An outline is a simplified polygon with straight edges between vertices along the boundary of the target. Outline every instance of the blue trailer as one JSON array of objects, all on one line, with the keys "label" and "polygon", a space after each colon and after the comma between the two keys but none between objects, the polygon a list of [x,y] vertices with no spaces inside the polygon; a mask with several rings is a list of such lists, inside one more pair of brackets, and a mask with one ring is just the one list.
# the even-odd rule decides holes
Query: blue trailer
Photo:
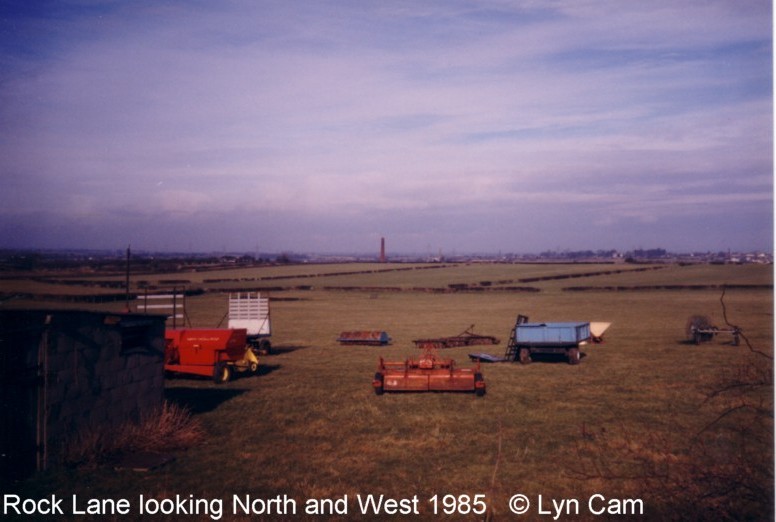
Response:
[{"label": "blue trailer", "polygon": [[512,362],[518,360],[523,364],[530,363],[534,354],[553,354],[564,355],[570,364],[577,364],[581,361],[579,347],[591,340],[590,322],[529,322],[526,316],[519,315],[511,334],[505,357]]}]

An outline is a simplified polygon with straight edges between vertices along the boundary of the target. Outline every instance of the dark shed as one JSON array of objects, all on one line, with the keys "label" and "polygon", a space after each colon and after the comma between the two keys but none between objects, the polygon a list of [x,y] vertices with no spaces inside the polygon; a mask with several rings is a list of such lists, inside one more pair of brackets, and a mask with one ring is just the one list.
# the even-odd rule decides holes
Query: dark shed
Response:
[{"label": "dark shed", "polygon": [[0,310],[0,424],[0,474],[5,479],[23,477],[35,470],[43,470],[57,461],[66,440],[84,430],[108,426],[117,426],[128,419],[136,419],[162,406],[164,386],[163,368],[165,315],[126,314],[65,310]]}]

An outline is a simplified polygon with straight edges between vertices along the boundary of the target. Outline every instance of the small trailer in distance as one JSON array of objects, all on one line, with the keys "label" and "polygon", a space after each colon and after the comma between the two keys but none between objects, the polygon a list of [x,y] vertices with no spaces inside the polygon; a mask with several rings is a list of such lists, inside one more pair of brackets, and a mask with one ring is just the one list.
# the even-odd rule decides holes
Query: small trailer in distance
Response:
[{"label": "small trailer in distance", "polygon": [[391,339],[388,333],[384,331],[373,331],[347,331],[341,332],[337,340],[341,345],[355,345],[378,346],[384,346],[390,344]]},{"label": "small trailer in distance", "polygon": [[541,322],[530,323],[526,316],[519,315],[512,331],[505,355],[506,360],[514,361],[518,360],[523,364],[530,363],[534,354],[553,354],[564,355],[572,366],[580,363],[580,346],[585,344],[591,340],[590,322]]},{"label": "small trailer in distance", "polygon": [[686,332],[689,342],[698,345],[702,343],[712,341],[715,336],[721,334],[732,334],[732,345],[737,347],[740,343],[740,338],[742,331],[739,327],[735,326],[728,328],[720,328],[712,324],[709,316],[695,315],[687,319],[686,328]]},{"label": "small trailer in distance", "polygon": [[270,341],[271,331],[269,298],[263,297],[257,292],[242,292],[229,294],[228,309],[228,328],[233,329],[246,328],[247,336],[247,341],[256,354],[266,355],[271,353],[271,345]]}]

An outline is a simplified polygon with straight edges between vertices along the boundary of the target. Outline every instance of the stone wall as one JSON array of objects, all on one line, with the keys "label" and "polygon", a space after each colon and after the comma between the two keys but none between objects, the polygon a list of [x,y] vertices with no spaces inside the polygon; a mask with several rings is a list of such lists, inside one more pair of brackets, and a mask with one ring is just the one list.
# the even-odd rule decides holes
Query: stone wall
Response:
[{"label": "stone wall", "polygon": [[127,420],[137,420],[159,408],[163,400],[164,317],[138,314],[113,314],[78,311],[23,311],[1,310],[0,318],[0,368],[3,388],[2,421],[18,434],[1,438],[3,459],[0,466],[3,472],[21,468],[28,469],[33,462],[34,468],[43,469],[56,462],[66,441],[85,430],[116,426]]}]

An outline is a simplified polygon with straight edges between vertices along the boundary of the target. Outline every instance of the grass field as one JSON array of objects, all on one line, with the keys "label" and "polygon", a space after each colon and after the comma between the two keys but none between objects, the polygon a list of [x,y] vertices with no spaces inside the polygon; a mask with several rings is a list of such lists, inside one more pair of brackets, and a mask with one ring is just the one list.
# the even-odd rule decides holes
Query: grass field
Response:
[{"label": "grass field", "polygon": [[[177,454],[174,462],[149,473],[117,471],[108,466],[74,468],[42,474],[16,486],[18,491],[31,496],[80,494],[95,498],[184,497],[224,499],[225,519],[303,519],[306,499],[348,499],[348,513],[339,519],[390,518],[361,515],[356,495],[383,494],[396,499],[418,499],[416,519],[439,519],[455,497],[459,511],[451,519],[515,519],[508,506],[513,494],[525,494],[532,504],[524,520],[554,518],[553,498],[570,513],[592,520],[588,499],[597,494],[593,508],[624,512],[642,505],[646,519],[773,519],[773,279],[771,266],[676,265],[637,271],[638,265],[451,265],[432,269],[392,270],[404,265],[358,265],[271,267],[218,273],[174,275],[201,289],[287,287],[291,290],[272,293],[273,355],[262,358],[262,373],[217,386],[208,380],[180,378],[167,381],[166,399],[189,408],[206,431],[205,441]],[[476,332],[501,337],[501,345],[448,349],[443,353],[467,367],[469,351],[502,354],[518,312],[538,321],[611,321],[604,343],[585,347],[581,364],[573,366],[561,361],[483,365],[488,395],[430,393],[374,395],[370,384],[379,355],[398,360],[417,353],[413,338],[455,335],[474,323]],[[751,345],[734,346],[722,334],[709,344],[697,346],[685,343],[685,321],[693,314],[709,315],[714,324],[725,327],[724,310],[730,323],[740,326]],[[231,516],[231,496],[246,494],[261,500],[285,495],[297,501],[297,516]],[[209,292],[188,298],[187,311],[193,326],[215,327],[226,312],[225,293]],[[388,347],[340,346],[335,340],[342,330],[386,330],[394,340]],[[641,287],[661,285],[709,285],[707,289],[570,292],[565,287]],[[485,281],[490,292],[421,292],[411,288],[449,288],[449,284],[479,286]],[[486,499],[488,513],[461,515],[468,507],[464,496]],[[46,306],[50,304],[16,299],[3,306]],[[0,292],[13,292],[24,281],[0,282]],[[538,292],[511,292],[498,287],[531,286]],[[324,287],[370,287],[364,291],[334,291]],[[140,278],[156,282],[173,276],[149,274]],[[576,277],[518,282],[527,279],[567,275]],[[124,302],[99,305],[102,309],[119,309]],[[56,283],[40,293],[58,293]],[[711,285],[740,285],[725,291]],[[402,291],[378,291],[376,287],[395,287]],[[437,494],[437,517],[430,501]]]}]

